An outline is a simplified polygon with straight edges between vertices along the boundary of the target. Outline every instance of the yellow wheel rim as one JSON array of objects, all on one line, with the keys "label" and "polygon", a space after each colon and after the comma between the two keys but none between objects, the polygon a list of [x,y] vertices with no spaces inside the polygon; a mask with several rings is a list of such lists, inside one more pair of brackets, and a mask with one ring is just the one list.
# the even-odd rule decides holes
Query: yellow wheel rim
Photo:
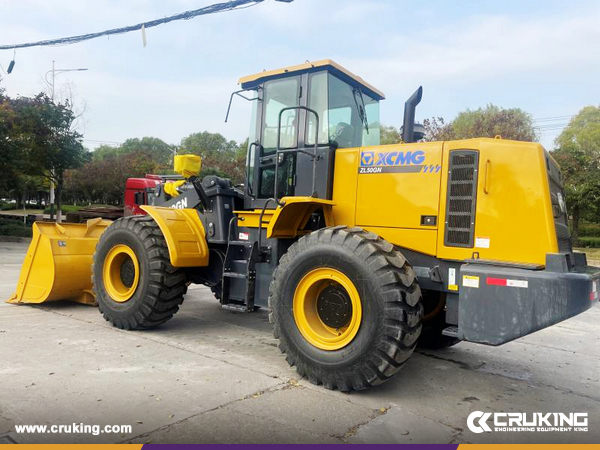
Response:
[{"label": "yellow wheel rim", "polygon": [[104,286],[108,294],[114,302],[123,303],[131,299],[137,288],[139,283],[139,263],[134,251],[126,245],[122,244],[118,244],[109,251],[104,261],[103,272],[103,276]]},{"label": "yellow wheel rim", "polygon": [[328,268],[318,268],[305,275],[298,284],[294,293],[293,302],[293,312],[296,325],[304,338],[312,345],[320,349],[331,351],[342,349],[354,339],[361,325],[362,313],[362,307],[359,294],[352,281],[344,274],[336,269]]}]

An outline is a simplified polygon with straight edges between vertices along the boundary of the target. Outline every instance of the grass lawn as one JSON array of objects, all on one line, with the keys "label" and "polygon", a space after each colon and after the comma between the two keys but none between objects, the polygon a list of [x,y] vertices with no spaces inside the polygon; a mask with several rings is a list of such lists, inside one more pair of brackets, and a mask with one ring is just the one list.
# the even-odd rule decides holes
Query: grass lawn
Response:
[{"label": "grass lawn", "polygon": [[589,260],[593,260],[600,261],[600,248],[575,248],[574,250],[579,252],[583,252],[587,254],[587,259]]},{"label": "grass lawn", "polygon": [[28,209],[26,210],[21,209],[17,210],[14,210],[0,211],[0,214],[15,215],[21,215],[38,214],[42,214],[44,210],[38,209]]}]

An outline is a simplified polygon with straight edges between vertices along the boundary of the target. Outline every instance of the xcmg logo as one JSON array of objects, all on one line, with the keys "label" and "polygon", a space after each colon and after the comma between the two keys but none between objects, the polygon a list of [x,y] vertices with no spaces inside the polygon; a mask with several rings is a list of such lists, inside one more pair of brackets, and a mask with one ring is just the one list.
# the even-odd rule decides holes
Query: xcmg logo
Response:
[{"label": "xcmg logo", "polygon": [[372,152],[374,151],[363,152],[361,158],[361,167],[386,166],[411,165],[419,165],[423,163],[425,159],[425,152],[420,150],[418,151],[413,151],[399,152],[395,151],[389,152]]},{"label": "xcmg logo", "polygon": [[366,151],[361,154],[361,163],[359,169],[359,174],[403,173],[418,173],[422,171],[424,167],[425,155],[425,151],[420,150],[416,151],[400,151],[382,152]]}]

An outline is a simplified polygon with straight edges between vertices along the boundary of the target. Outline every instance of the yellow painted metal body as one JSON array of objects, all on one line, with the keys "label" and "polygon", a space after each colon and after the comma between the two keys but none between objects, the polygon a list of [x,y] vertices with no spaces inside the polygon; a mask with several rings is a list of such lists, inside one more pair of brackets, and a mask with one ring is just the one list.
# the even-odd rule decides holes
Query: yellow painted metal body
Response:
[{"label": "yellow painted metal body", "polygon": [[175,267],[204,267],[208,265],[209,253],[204,227],[199,217],[197,209],[179,209],[149,206],[145,205],[140,208],[148,213],[156,222],[164,236],[168,247],[171,264]]},{"label": "yellow painted metal body", "polygon": [[[314,212],[322,209],[325,219],[326,226],[333,226],[334,222],[332,213],[333,201],[311,197],[301,196],[297,197],[285,197],[281,199],[282,206],[278,206],[275,210],[265,210],[263,217],[263,227],[267,232],[267,238],[293,238],[307,233],[303,229]],[[252,210],[250,211],[234,211],[238,218],[238,225],[242,227],[255,228],[259,228],[260,216],[263,210]]]},{"label": "yellow painted metal body", "polygon": [[[293,299],[293,309],[294,319],[299,330],[305,339],[314,346],[320,349],[330,351],[339,350],[352,342],[360,327],[362,319],[362,306],[359,293],[354,284],[345,274],[335,269],[325,267],[315,269],[306,274],[297,285]],[[347,294],[351,304],[352,310],[349,322],[346,326],[337,329],[326,325],[319,316],[317,305],[318,298],[324,288],[333,283],[341,287]]]},{"label": "yellow painted metal body", "polygon": [[267,238],[291,238],[298,235],[298,230],[304,228],[312,213],[321,208],[324,212],[326,225],[333,226],[333,219],[331,213],[331,208],[334,203],[328,200],[319,199],[311,197],[286,197],[282,199],[283,206],[278,207],[274,212],[272,219],[267,227]]},{"label": "yellow painted metal body", "polygon": [[[255,228],[259,228],[260,221],[260,217],[262,210],[258,209],[253,210],[243,211],[234,211],[234,212],[238,218],[238,225],[241,227]],[[270,222],[273,216],[273,210],[265,210],[262,220],[263,220],[263,227],[266,228]]]},{"label": "yellow painted metal body", "polygon": [[[443,167],[447,167],[449,154],[453,149],[474,148],[479,149],[479,176],[475,225],[475,238],[489,239],[489,248],[475,247],[471,249],[462,249],[444,246],[444,233],[438,233],[438,257],[446,259],[467,259],[476,250],[482,259],[528,263],[545,265],[546,253],[558,253],[558,245],[550,195],[545,149],[539,144],[495,139],[464,140],[445,142]],[[448,172],[444,171],[441,178],[441,183],[444,194],[442,205],[445,205],[445,193],[448,180]],[[443,224],[445,220],[445,208],[441,207],[439,223]]]},{"label": "yellow painted metal body", "polygon": [[12,303],[40,303],[59,300],[70,300],[82,303],[94,305],[95,301],[92,293],[91,276],[92,261],[98,239],[111,222],[106,220],[92,219],[85,224],[61,224],[41,222],[33,223],[33,237],[24,261],[15,294],[7,302]]},{"label": "yellow painted metal body", "polygon": [[[475,251],[483,259],[544,265],[546,254],[558,251],[558,247],[550,197],[546,160],[547,154],[540,144],[487,138],[457,141],[402,144],[366,148],[337,149],[335,162],[332,218],[335,225],[359,226],[377,234],[396,245],[439,258],[458,261],[472,258]],[[450,152],[459,149],[478,150],[479,158],[475,228],[475,241],[488,242],[490,245],[469,248],[444,246],[444,236],[449,158]],[[378,172],[372,168],[360,168],[367,163],[377,167],[376,161],[398,163],[398,153],[411,153],[412,159],[407,157],[400,172]],[[437,216],[437,225],[421,225],[421,216]]]},{"label": "yellow painted metal body", "polygon": [[175,155],[174,160],[174,171],[182,176],[187,179],[193,176],[198,176],[201,170],[202,165],[202,161],[200,155],[188,154],[182,155]]},{"label": "yellow painted metal body", "polygon": [[177,181],[170,181],[166,182],[163,186],[163,188],[166,194],[167,194],[171,197],[177,197],[179,194],[178,188],[185,184],[187,180],[179,180]]}]

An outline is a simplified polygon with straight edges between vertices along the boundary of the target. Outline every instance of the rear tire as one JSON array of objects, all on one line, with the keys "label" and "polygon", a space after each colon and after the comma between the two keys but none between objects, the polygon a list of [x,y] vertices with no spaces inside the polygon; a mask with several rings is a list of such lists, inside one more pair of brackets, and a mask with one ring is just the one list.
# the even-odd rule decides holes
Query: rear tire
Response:
[{"label": "rear tire", "polygon": [[[187,290],[187,279],[183,269],[175,268],[171,265],[166,242],[156,222],[150,216],[134,216],[117,220],[103,233],[97,245],[92,270],[92,279],[94,294],[104,318],[118,328],[131,330],[152,328],[166,322],[177,312]],[[123,292],[119,297],[119,288],[123,291],[129,286],[128,280],[123,279],[121,285],[116,273],[117,281],[111,280],[110,269],[105,266],[113,260],[111,256],[115,248],[123,248],[127,252],[131,251],[137,266],[136,284],[131,287],[132,293]],[[118,275],[127,278],[117,266]]]},{"label": "rear tire", "polygon": [[[362,389],[383,383],[397,372],[412,354],[421,331],[420,321],[422,316],[421,294],[415,274],[403,255],[388,242],[359,228],[334,227],[319,230],[301,238],[290,247],[279,263],[270,286],[269,304],[271,309],[270,319],[274,326],[274,336],[280,340],[279,346],[291,366],[296,366],[298,373],[314,384],[323,384],[326,388],[346,391]],[[348,343],[343,342],[343,348],[328,348],[307,336],[304,323],[295,317],[294,305],[298,306],[298,292],[307,294],[301,298],[309,299],[309,291],[299,290],[313,274],[323,271],[341,275],[353,285],[348,298],[358,295],[359,304],[354,303],[345,311],[360,309],[360,322],[358,330]],[[315,291],[320,315],[324,293],[334,285],[327,281],[325,286]],[[328,328],[345,334],[344,327]],[[324,325],[331,317],[319,316]],[[354,315],[347,323],[352,326]],[[335,334],[328,342],[336,340]],[[350,284],[342,281],[340,285]]]}]

